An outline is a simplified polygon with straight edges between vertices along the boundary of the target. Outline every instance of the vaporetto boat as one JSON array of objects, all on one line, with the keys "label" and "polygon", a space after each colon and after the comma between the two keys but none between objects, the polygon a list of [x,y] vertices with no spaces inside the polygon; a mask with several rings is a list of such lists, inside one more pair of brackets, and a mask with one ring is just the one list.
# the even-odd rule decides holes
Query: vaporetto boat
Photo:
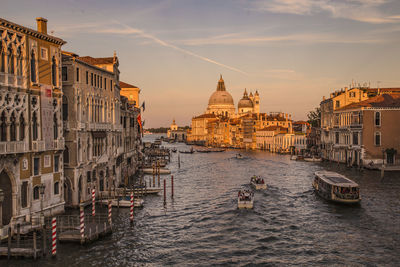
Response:
[{"label": "vaporetto boat", "polygon": [[322,197],[328,200],[340,203],[359,203],[361,200],[359,189],[359,185],[353,181],[342,175],[335,172],[325,171],[319,171],[315,173],[315,177],[312,184],[317,194]]},{"label": "vaporetto boat", "polygon": [[238,209],[252,209],[253,207],[254,196],[253,192],[246,190],[242,190],[238,192],[238,201],[237,206],[238,204]]},{"label": "vaporetto boat", "polygon": [[263,178],[257,176],[253,176],[250,181],[251,185],[257,190],[263,189],[267,189],[267,186]]}]

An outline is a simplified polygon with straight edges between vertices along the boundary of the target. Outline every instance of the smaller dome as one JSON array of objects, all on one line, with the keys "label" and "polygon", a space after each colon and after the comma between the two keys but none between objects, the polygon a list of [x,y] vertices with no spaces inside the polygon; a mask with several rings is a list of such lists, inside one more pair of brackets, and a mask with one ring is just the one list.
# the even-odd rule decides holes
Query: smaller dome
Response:
[{"label": "smaller dome", "polygon": [[242,98],[239,102],[238,104],[238,108],[253,108],[253,102],[248,98]]}]

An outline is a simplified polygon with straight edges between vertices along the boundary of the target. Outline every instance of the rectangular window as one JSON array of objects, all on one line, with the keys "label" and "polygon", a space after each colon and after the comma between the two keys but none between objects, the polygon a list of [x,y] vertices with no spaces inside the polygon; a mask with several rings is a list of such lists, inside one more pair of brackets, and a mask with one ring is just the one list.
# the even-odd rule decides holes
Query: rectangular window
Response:
[{"label": "rectangular window", "polygon": [[67,71],[67,67],[65,66],[63,66],[62,69],[62,81],[67,81],[68,79]]},{"label": "rectangular window", "polygon": [[23,182],[21,186],[21,204],[22,208],[26,208],[27,207],[28,193],[28,182]]},{"label": "rectangular window", "polygon": [[353,143],[354,145],[358,145],[359,141],[358,143],[358,132],[353,132]]},{"label": "rectangular window", "polygon": [[90,183],[91,181],[91,172],[89,171],[87,171],[87,182]]},{"label": "rectangular window", "polygon": [[93,86],[93,73],[91,73],[91,86]]},{"label": "rectangular window", "polygon": [[94,86],[97,87],[97,76],[98,75],[94,74]]},{"label": "rectangular window", "polygon": [[80,78],[79,75],[80,77],[80,72],[79,68],[76,68],[76,80],[78,83]]},{"label": "rectangular window", "polygon": [[102,88],[102,81],[103,81],[102,77],[100,77],[100,88]]},{"label": "rectangular window", "polygon": [[45,48],[41,47],[40,52],[40,57],[42,60],[46,60],[47,62],[48,58],[48,50]]},{"label": "rectangular window", "polygon": [[37,175],[39,175],[40,159],[40,158],[37,157],[35,158],[34,159],[34,165],[33,163],[34,167],[33,165],[34,168],[33,169],[35,177]]},{"label": "rectangular window", "polygon": [[86,84],[89,84],[89,74],[87,70],[86,73]]},{"label": "rectangular window", "polygon": [[47,168],[51,166],[51,160],[50,155],[45,155],[44,158],[44,168]]},{"label": "rectangular window", "polygon": [[54,172],[59,172],[59,155],[55,155],[54,158]]},{"label": "rectangular window", "polygon": [[110,88],[111,92],[113,88],[113,82],[114,81],[110,80]]},{"label": "rectangular window", "polygon": [[335,143],[338,144],[339,144],[339,132],[335,132]]},{"label": "rectangular window", "polygon": [[340,106],[340,101],[338,99],[336,102],[336,108],[339,108]]},{"label": "rectangular window", "polygon": [[107,78],[104,78],[104,86],[105,88],[103,89],[107,89]]}]

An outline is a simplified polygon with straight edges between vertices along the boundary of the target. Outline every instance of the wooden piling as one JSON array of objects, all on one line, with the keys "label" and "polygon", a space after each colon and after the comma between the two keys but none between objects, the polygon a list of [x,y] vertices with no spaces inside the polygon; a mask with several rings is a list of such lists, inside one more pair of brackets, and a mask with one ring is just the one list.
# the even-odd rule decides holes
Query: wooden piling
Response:
[{"label": "wooden piling", "polygon": [[36,237],[37,237],[36,230],[34,230],[33,235],[33,254],[35,261],[37,258],[37,244],[36,240],[37,242]]},{"label": "wooden piling", "polygon": [[172,174],[171,177],[171,198],[174,198],[174,178]]},{"label": "wooden piling", "polygon": [[166,181],[164,178],[164,205],[166,205]]},{"label": "wooden piling", "polygon": [[180,168],[180,152],[178,152],[178,168]]},{"label": "wooden piling", "polygon": [[17,227],[17,246],[19,249],[20,245],[20,225],[18,222]]}]

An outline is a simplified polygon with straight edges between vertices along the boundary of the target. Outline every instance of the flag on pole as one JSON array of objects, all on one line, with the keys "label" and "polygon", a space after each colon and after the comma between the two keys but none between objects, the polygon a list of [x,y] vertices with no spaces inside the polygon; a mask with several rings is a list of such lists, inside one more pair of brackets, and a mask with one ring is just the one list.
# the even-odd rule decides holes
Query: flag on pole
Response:
[{"label": "flag on pole", "polygon": [[140,127],[140,130],[142,128],[141,115],[140,113],[137,118],[138,123]]},{"label": "flag on pole", "polygon": [[141,106],[144,112],[145,110],[145,102],[144,100]]}]

